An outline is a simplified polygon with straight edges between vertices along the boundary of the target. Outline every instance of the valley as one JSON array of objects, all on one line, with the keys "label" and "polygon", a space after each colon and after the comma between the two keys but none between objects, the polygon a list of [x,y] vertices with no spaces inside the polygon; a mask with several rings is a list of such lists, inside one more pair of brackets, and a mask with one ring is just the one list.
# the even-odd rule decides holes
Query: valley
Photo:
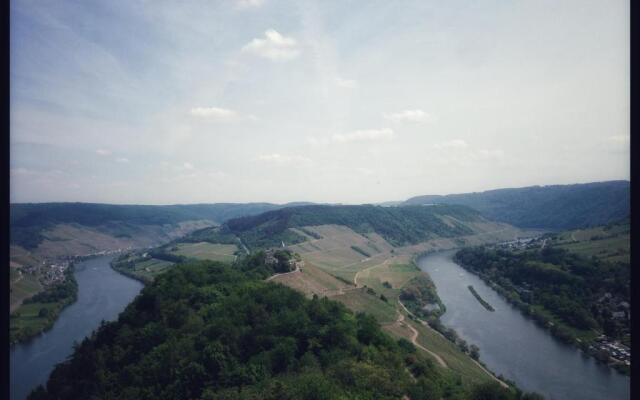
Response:
[{"label": "valley", "polygon": [[[111,268],[152,287],[166,275],[185,265],[198,266],[224,263],[243,270],[250,278],[290,288],[309,300],[324,299],[340,303],[354,315],[367,315],[384,332],[395,340],[407,340],[434,371],[457,380],[465,392],[479,385],[496,384],[514,393],[522,389],[541,391],[541,387],[513,376],[503,376],[504,368],[486,344],[455,324],[450,325],[450,311],[456,314],[456,305],[445,300],[451,295],[426,273],[421,260],[444,252],[465,254],[476,249],[494,249],[515,254],[560,249],[583,257],[594,257],[606,263],[624,262],[629,259],[628,243],[629,237],[628,224],[611,223],[606,226],[552,232],[542,229],[522,228],[489,219],[469,207],[454,205],[384,207],[371,205],[355,206],[297,205],[221,221],[203,220],[184,221],[159,227],[136,227],[138,233],[146,232],[143,236],[115,234],[114,226],[125,226],[118,222],[108,222],[90,227],[74,223],[53,225],[40,231],[41,240],[35,248],[29,249],[13,244],[11,274],[16,304],[43,290],[50,290],[63,283],[52,265],[74,264],[87,256],[112,253]],[[503,312],[494,299],[475,284],[462,287],[462,291],[479,307],[487,299],[497,315]],[[585,344],[602,353],[622,351],[605,338],[592,336]],[[18,328],[19,316],[34,319],[32,306],[18,306],[12,318]],[[48,251],[55,255],[43,264],[39,257]],[[514,288],[520,295],[532,287],[523,284]],[[85,257],[70,257],[75,250],[85,253]],[[111,237],[105,233],[105,226],[109,226]],[[620,303],[612,294],[610,302]],[[561,320],[551,319],[561,328]],[[443,300],[440,296],[443,289],[447,292]]]}]

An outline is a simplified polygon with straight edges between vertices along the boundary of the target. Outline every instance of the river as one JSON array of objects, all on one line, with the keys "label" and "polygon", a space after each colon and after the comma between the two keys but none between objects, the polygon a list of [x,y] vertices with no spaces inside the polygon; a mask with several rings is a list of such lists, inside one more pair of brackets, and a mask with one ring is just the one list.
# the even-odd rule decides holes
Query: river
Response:
[{"label": "river", "polygon": [[[451,260],[456,251],[443,251],[420,257],[417,262],[420,269],[428,273],[435,284],[439,295],[447,310],[440,320],[446,326],[453,329],[470,344],[476,344],[480,349],[480,359],[493,371],[515,382],[522,390],[539,392],[549,400],[617,400],[630,398],[630,379],[605,365],[601,365],[575,348],[561,343],[508,303],[478,277],[466,271]],[[472,284],[480,296],[495,308],[495,312],[490,312],[483,307],[467,288]]]},{"label": "river", "polygon": [[10,348],[10,384],[11,400],[23,400],[39,384],[44,384],[56,364],[64,360],[71,354],[74,341],[80,342],[100,325],[101,320],[109,321],[116,319],[121,311],[130,303],[143,287],[141,283],[116,272],[108,265],[114,256],[104,256],[88,259],[75,265],[75,275],[78,285],[78,301],[62,310],[52,329],[28,342]]}]

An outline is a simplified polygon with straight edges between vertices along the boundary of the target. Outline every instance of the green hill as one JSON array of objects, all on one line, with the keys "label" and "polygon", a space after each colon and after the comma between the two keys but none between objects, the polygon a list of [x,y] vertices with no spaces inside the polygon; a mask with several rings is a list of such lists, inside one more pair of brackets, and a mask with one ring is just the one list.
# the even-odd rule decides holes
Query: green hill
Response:
[{"label": "green hill", "polygon": [[277,246],[284,242],[288,244],[301,242],[305,239],[288,228],[334,224],[346,226],[359,233],[377,232],[392,245],[412,244],[438,237],[453,237],[474,233],[473,229],[466,223],[484,221],[478,212],[465,206],[453,205],[393,207],[386,207],[370,205],[343,205],[337,206],[312,205],[308,206],[289,207],[252,216],[238,218],[227,221],[218,232],[222,234],[233,234],[240,238],[250,248]]},{"label": "green hill", "polygon": [[105,232],[115,235],[128,235],[127,226],[155,225],[171,225],[186,221],[199,220],[209,220],[220,224],[229,219],[247,215],[257,214],[287,206],[267,203],[259,203],[237,204],[229,203],[157,206],[149,205],[121,205],[86,203],[18,203],[10,205],[10,223],[11,243],[16,244],[28,249],[33,249],[43,240],[42,231],[58,224],[76,224],[88,227],[99,227]]},{"label": "green hill", "polygon": [[602,225],[628,217],[630,212],[630,181],[608,181],[594,183],[567,185],[535,186],[520,188],[501,189],[482,192],[445,195],[432,195],[413,197],[402,204],[406,205],[433,204],[459,204],[474,208],[490,219],[507,223],[523,228],[560,229],[571,229]]},{"label": "green hill", "polygon": [[527,398],[512,390],[502,389],[495,382],[474,386],[464,383],[450,370],[437,367],[406,340],[395,341],[381,330],[374,318],[365,314],[355,315],[339,303],[326,299],[309,299],[289,288],[262,280],[272,272],[265,265],[264,253],[258,253],[232,268],[216,262],[200,262],[181,265],[159,276],[126,308],[117,321],[104,324],[93,334],[76,347],[73,355],[54,369],[45,387],[40,386],[28,398],[32,400],[61,399],[203,399],[399,399],[409,397],[414,400],[432,398],[455,399],[506,399]]}]

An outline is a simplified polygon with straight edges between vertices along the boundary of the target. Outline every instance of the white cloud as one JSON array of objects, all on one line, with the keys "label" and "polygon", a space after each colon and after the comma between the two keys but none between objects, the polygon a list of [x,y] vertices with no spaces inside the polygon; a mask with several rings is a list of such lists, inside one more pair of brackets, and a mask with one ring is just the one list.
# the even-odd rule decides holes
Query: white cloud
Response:
[{"label": "white cloud", "polygon": [[106,149],[98,149],[95,151],[97,155],[103,156],[108,156],[112,154],[112,152]]},{"label": "white cloud", "polygon": [[336,85],[342,88],[349,89],[354,89],[358,87],[357,81],[348,79],[336,78]]},{"label": "white cloud", "polygon": [[129,159],[125,158],[118,158],[117,157],[116,162],[121,163],[128,163],[130,162]]},{"label": "white cloud", "polygon": [[400,112],[392,113],[384,113],[383,116],[386,119],[396,122],[432,122],[436,119],[430,114],[418,109],[414,110],[405,110]]},{"label": "white cloud", "polygon": [[258,160],[265,162],[274,164],[279,165],[296,165],[301,166],[308,165],[312,164],[312,160],[306,157],[297,155],[282,155],[278,153],[274,153],[270,154],[266,154],[258,156]]},{"label": "white cloud", "polygon": [[359,130],[351,132],[344,134],[335,134],[331,137],[331,141],[337,143],[344,143],[362,141],[367,141],[388,140],[392,139],[395,135],[392,129],[385,128],[383,129]]},{"label": "white cloud", "polygon": [[453,140],[436,144],[433,147],[439,150],[447,149],[464,148],[468,147],[468,144],[463,140],[459,139],[455,139]]},{"label": "white cloud", "polygon": [[239,9],[244,9],[257,8],[261,6],[265,3],[265,0],[235,0],[236,6]]},{"label": "white cloud", "polygon": [[183,164],[183,168],[187,170],[191,170],[195,169],[195,167],[192,163],[188,162],[184,162]]},{"label": "white cloud", "polygon": [[209,120],[219,121],[221,122],[236,120],[239,116],[238,112],[234,111],[234,110],[216,107],[195,107],[190,110],[190,114],[195,117],[201,118],[205,118]]},{"label": "white cloud", "polygon": [[296,40],[290,37],[283,36],[278,32],[272,29],[265,31],[265,38],[256,38],[243,47],[241,51],[248,53],[275,61],[287,61],[296,58],[300,53],[300,51]]}]

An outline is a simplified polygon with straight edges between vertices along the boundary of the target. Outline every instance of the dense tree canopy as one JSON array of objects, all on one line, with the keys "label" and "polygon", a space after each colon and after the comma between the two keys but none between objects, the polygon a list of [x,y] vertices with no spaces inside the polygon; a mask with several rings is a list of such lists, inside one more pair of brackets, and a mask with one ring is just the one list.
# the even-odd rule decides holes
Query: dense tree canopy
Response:
[{"label": "dense tree canopy", "polygon": [[[536,306],[541,306],[570,327],[585,331],[595,328],[601,329],[611,323],[611,316],[602,310],[604,306],[599,300],[607,293],[621,300],[629,301],[630,265],[622,262],[605,262],[595,258],[586,258],[559,248],[548,246],[541,250],[533,250],[519,253],[505,250],[494,250],[483,247],[462,249],[455,255],[455,260],[463,266],[498,284],[512,302],[529,312]],[[571,339],[569,332],[559,332],[567,335],[566,339]]]},{"label": "dense tree canopy", "polygon": [[[116,322],[104,323],[93,335],[77,345],[73,356],[54,370],[45,388],[39,387],[29,399],[341,399],[399,399],[409,392],[412,399],[442,398],[453,399],[479,398],[477,390],[463,385],[448,372],[438,369],[406,340],[398,343],[382,332],[374,318],[364,314],[355,315],[339,303],[323,298],[306,299],[303,295],[281,285],[266,282],[262,279],[270,273],[270,267],[264,264],[264,253],[260,253],[233,267],[214,262],[197,262],[180,265],[161,275],[129,305]],[[493,385],[480,393],[492,391],[503,398],[516,399],[516,394]]]}]

